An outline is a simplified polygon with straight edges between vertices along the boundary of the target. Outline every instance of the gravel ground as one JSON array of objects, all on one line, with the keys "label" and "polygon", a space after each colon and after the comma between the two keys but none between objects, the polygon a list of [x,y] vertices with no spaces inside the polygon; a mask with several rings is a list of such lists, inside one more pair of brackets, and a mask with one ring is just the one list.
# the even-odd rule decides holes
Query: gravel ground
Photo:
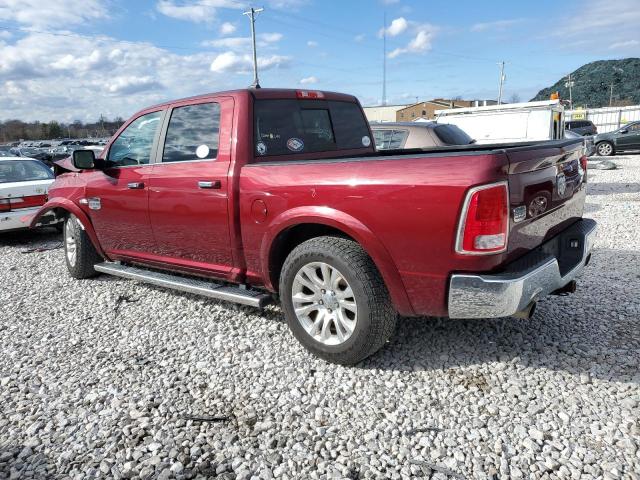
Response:
[{"label": "gravel ground", "polygon": [[591,171],[587,215],[600,221],[600,234],[592,262],[573,296],[549,298],[540,303],[534,320],[505,319],[474,321],[402,319],[395,337],[383,351],[355,368],[336,367],[311,357],[294,341],[276,308],[264,313],[105,276],[77,282],[67,276],[61,250],[30,251],[59,246],[60,237],[52,231],[0,235],[0,478],[224,478],[228,479],[311,478],[536,478],[640,478],[640,322],[640,159],[617,160],[619,170]]}]

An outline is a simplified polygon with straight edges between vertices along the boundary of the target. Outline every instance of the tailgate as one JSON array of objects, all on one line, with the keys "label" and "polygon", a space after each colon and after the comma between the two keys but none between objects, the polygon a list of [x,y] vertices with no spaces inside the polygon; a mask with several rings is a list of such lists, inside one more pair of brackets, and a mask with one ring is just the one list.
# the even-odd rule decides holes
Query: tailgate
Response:
[{"label": "tailgate", "polygon": [[582,217],[584,208],[586,189],[586,173],[581,162],[583,151],[582,139],[568,141],[545,142],[541,144],[505,149],[509,162],[510,230],[508,252],[509,259],[516,258],[539,245],[571,225]]}]

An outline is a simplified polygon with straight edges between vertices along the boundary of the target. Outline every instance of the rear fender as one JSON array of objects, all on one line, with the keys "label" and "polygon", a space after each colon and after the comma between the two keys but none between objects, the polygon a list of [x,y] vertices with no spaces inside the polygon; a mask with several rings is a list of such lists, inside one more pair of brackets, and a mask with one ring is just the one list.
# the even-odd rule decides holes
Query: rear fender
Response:
[{"label": "rear fender", "polygon": [[107,257],[101,247],[92,224],[87,214],[75,204],[71,201],[65,198],[57,197],[52,198],[34,214],[30,221],[30,228],[34,228],[42,216],[48,212],[54,210],[61,210],[76,216],[80,223],[81,228],[87,233],[95,249],[102,257],[107,258]]},{"label": "rear fender", "polygon": [[341,231],[358,242],[371,258],[382,276],[393,303],[400,315],[410,316],[414,314],[398,270],[388,251],[371,230],[358,220],[343,212],[327,207],[312,206],[314,207],[300,207],[289,210],[276,217],[265,233],[261,245],[260,256],[262,268],[262,274],[266,287],[273,291],[277,290],[277,286],[271,285],[269,266],[270,253],[273,243],[280,233],[291,227],[302,224],[316,224],[325,225]]}]

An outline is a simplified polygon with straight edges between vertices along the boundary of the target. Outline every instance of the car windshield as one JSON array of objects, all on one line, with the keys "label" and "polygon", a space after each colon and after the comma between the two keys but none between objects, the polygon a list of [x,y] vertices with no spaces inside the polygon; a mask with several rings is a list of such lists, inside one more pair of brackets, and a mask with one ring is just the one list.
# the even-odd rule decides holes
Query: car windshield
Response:
[{"label": "car windshield", "polygon": [[8,147],[0,147],[0,157],[10,157],[15,156]]},{"label": "car windshield", "polygon": [[446,124],[435,126],[434,131],[440,140],[446,145],[466,145],[474,143],[474,140],[465,132],[456,125]]},{"label": "car windshield", "polygon": [[5,160],[0,162],[0,184],[4,183],[32,181],[52,179],[53,175],[52,171],[39,161],[27,160]]}]

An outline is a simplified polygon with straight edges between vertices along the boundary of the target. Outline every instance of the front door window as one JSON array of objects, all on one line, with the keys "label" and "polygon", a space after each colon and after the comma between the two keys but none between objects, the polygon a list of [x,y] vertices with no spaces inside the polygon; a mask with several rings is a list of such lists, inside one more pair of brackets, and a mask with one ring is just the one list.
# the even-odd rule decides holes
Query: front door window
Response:
[{"label": "front door window", "polygon": [[111,145],[107,159],[110,166],[116,167],[136,165],[144,165],[150,163],[155,138],[160,126],[161,111],[144,114],[132,122],[119,136]]}]

